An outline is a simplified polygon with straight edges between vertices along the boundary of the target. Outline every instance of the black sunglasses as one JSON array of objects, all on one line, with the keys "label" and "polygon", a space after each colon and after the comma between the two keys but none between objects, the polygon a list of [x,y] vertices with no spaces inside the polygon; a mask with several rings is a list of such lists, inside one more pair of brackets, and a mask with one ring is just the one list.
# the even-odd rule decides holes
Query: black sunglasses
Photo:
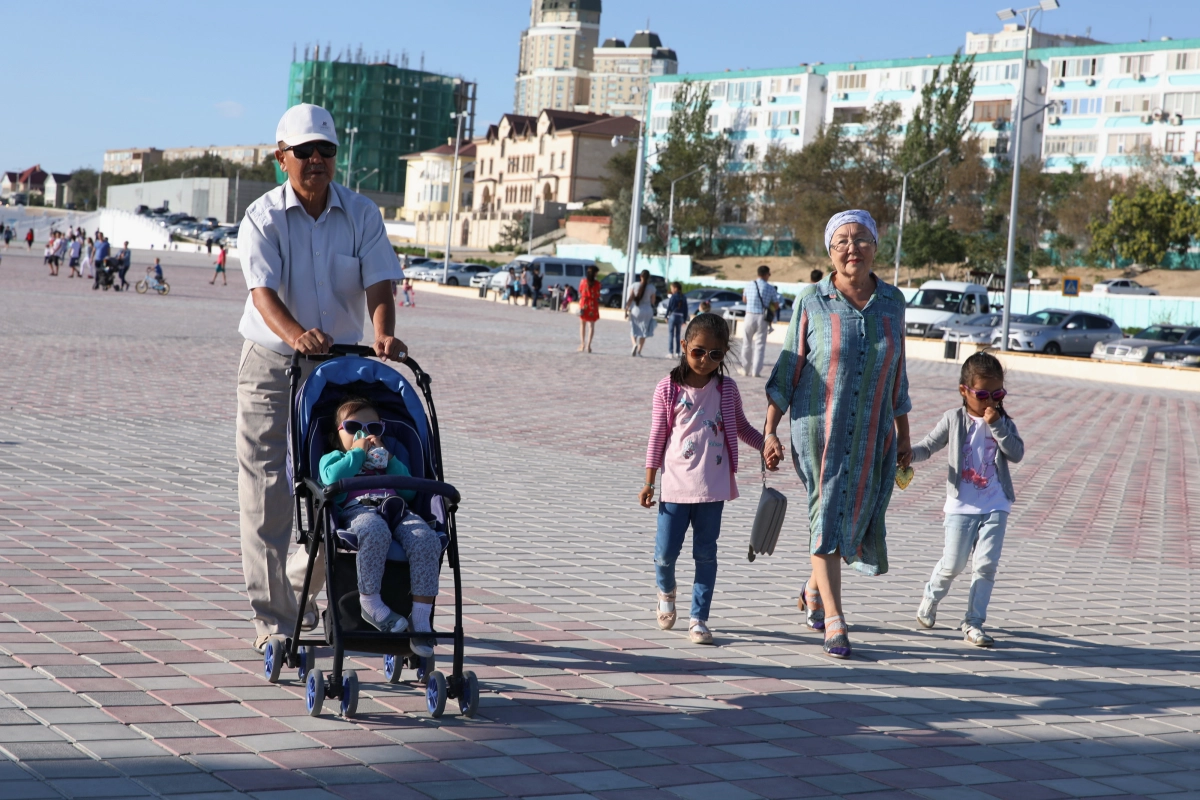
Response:
[{"label": "black sunglasses", "polygon": [[381,421],[362,422],[355,420],[346,420],[341,423],[340,428],[352,436],[357,435],[360,431],[364,431],[366,435],[379,437],[383,435],[385,430],[385,423]]},{"label": "black sunglasses", "polygon": [[312,155],[315,150],[322,158],[331,158],[335,157],[338,149],[337,145],[323,141],[316,141],[283,148],[285,152],[290,150],[299,160],[308,160]]},{"label": "black sunglasses", "polygon": [[706,350],[702,348],[693,348],[688,352],[692,357],[698,360],[702,359],[706,354],[710,360],[716,362],[721,362],[725,356],[725,351],[718,349],[710,350]]}]

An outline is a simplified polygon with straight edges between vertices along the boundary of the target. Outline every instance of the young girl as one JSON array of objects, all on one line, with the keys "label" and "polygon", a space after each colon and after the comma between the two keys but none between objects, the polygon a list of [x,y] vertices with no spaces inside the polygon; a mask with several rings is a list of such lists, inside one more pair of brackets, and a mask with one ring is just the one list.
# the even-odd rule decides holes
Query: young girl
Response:
[{"label": "young girl", "polygon": [[[413,600],[411,619],[412,630],[417,633],[431,633],[431,610],[439,588],[440,542],[436,533],[416,514],[407,510],[391,528],[378,507],[364,503],[361,499],[395,496],[396,492],[385,488],[344,494],[336,498],[338,524],[356,534],[358,543],[357,560],[359,595],[362,618],[378,630],[400,634],[409,629],[410,622],[383,603],[380,592],[386,559],[393,537],[402,544],[408,556]],[[406,466],[383,448],[384,423],[369,402],[359,397],[344,400],[336,412],[337,429],[331,439],[335,449],[323,456],[319,464],[320,480],[327,485],[339,480],[362,475],[410,475]],[[413,637],[409,643],[413,653],[421,657],[431,656],[435,640],[428,637]],[[416,493],[402,490],[399,497],[411,502]]]},{"label": "young girl", "polygon": [[[645,483],[638,498],[644,508],[653,508],[656,472],[662,468],[662,477],[655,554],[658,605],[656,611],[660,629],[672,629],[677,619],[675,567],[689,524],[692,529],[695,566],[689,637],[696,644],[712,644],[713,637],[707,626],[717,568],[717,545],[724,502],[738,497],[735,475],[738,465],[738,438],[761,453],[764,443],[762,434],[745,418],[738,386],[727,374],[726,357],[730,349],[728,323],[716,314],[699,314],[689,323],[681,341],[683,352],[679,365],[657,385],[654,395],[652,425],[647,451]],[[778,459],[773,457],[767,468],[775,471]]]},{"label": "young girl", "polygon": [[403,287],[404,306],[409,307],[415,307],[415,290],[411,278],[404,278]]},{"label": "young girl", "polygon": [[990,647],[994,641],[983,629],[1010,510],[1015,498],[1008,463],[1021,461],[1025,447],[1014,422],[1001,405],[1005,395],[1003,366],[993,355],[981,352],[970,356],[961,367],[959,391],[964,405],[947,411],[930,434],[913,448],[912,462],[922,462],[949,445],[949,480],[947,486],[944,551],[927,584],[917,614],[917,622],[926,629],[935,625],[937,605],[948,593],[952,581],[963,569],[974,546],[973,572],[965,618],[961,625],[965,641],[979,647]]}]

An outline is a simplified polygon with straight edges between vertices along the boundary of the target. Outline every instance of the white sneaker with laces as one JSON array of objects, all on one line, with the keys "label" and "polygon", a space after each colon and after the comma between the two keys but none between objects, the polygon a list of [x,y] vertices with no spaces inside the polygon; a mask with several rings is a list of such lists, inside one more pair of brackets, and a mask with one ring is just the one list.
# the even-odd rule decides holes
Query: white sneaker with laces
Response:
[{"label": "white sneaker with laces", "polygon": [[924,628],[929,629],[934,627],[936,620],[937,602],[924,596],[916,614],[916,618],[919,624]]}]

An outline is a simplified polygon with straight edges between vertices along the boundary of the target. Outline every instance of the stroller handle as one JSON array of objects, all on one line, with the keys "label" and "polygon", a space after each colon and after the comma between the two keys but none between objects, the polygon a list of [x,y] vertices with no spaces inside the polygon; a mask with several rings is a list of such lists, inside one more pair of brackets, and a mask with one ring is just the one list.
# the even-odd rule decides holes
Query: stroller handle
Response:
[{"label": "stroller handle", "polygon": [[[302,358],[313,360],[327,360],[333,357],[344,355],[354,355],[367,358],[373,358],[377,356],[373,347],[362,345],[347,345],[335,344],[331,346],[328,354],[304,355],[294,351],[292,358],[292,365],[297,367]],[[415,360],[406,353],[399,363],[406,364],[417,376],[422,375],[423,371]]]},{"label": "stroller handle", "polygon": [[396,475],[381,475],[349,478],[337,481],[321,488],[324,498],[329,499],[344,492],[369,490],[374,489],[410,490],[444,497],[454,505],[458,505],[462,499],[458,491],[453,485],[439,481]]}]

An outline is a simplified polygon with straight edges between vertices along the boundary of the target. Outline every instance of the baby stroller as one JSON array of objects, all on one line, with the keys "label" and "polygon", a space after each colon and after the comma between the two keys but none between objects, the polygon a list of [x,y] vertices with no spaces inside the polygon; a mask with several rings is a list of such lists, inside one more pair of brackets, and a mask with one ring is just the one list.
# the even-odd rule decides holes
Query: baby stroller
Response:
[{"label": "baby stroller", "polygon": [[[94,267],[98,274],[98,281],[100,288],[105,291],[114,288],[114,283],[117,272],[116,259],[112,257],[104,259],[103,263]],[[119,285],[115,288],[119,291]]]},{"label": "baby stroller", "polygon": [[[474,672],[463,670],[462,588],[455,522],[459,491],[443,481],[441,446],[429,377],[411,357],[403,363],[412,370],[429,412],[428,420],[414,387],[393,366],[363,357],[375,354],[368,346],[335,346],[329,356],[306,356],[321,361],[301,387],[300,354],[294,355],[290,369],[289,473],[296,500],[297,541],[304,546],[309,558],[293,636],[273,636],[264,647],[264,672],[269,681],[277,682],[284,665],[297,670],[298,679],[305,684],[305,701],[309,715],[319,716],[326,698],[338,700],[344,718],[356,715],[360,682],[355,671],[342,669],[347,650],[384,655],[384,675],[390,683],[399,683],[403,667],[414,669],[418,682],[424,682],[428,710],[435,719],[443,714],[447,699],[457,699],[463,716],[473,716],[478,708],[479,684]],[[453,665],[449,677],[435,668],[434,657],[419,659],[409,647],[410,632],[397,634],[378,631],[362,620],[359,607],[356,556],[349,533],[338,530],[332,498],[344,492],[366,489],[415,490],[418,496],[407,506],[426,520],[442,539],[442,556],[449,559],[453,575],[455,604],[453,633],[434,631],[434,639],[453,639]],[[407,465],[412,477],[377,475],[351,478],[326,486],[319,482],[319,460],[326,450],[337,407],[346,396],[365,397],[375,406],[385,424],[384,442],[388,451]],[[382,597],[391,609],[408,617],[412,606],[407,558],[400,543],[393,541],[383,576]],[[313,591],[314,566],[320,549],[324,549],[327,604],[322,612],[324,639],[302,637],[302,619]],[[333,647],[333,669],[327,678],[316,665],[316,647]]]}]

